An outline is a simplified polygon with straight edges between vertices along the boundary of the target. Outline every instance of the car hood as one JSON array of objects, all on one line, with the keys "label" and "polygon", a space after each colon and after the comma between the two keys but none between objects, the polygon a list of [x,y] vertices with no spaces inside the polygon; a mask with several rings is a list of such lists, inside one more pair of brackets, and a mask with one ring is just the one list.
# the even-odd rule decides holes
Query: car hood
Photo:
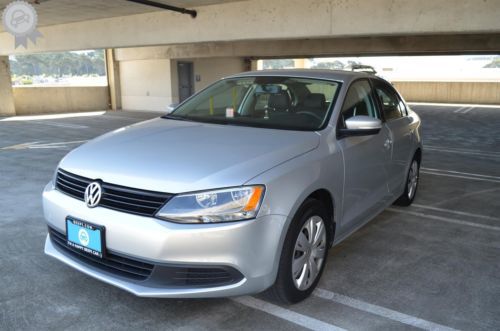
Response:
[{"label": "car hood", "polygon": [[62,169],[88,178],[99,179],[109,183],[149,190],[176,193],[242,185],[250,179],[275,166],[297,156],[316,148],[319,143],[319,135],[314,132],[303,132],[200,123],[158,118],[113,131],[89,142],[70,152],[59,164]]}]

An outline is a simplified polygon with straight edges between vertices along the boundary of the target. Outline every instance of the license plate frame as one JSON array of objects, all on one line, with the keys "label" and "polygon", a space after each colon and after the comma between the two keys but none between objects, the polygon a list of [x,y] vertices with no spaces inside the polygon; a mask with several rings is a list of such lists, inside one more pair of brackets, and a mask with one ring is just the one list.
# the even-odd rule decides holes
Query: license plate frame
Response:
[{"label": "license plate frame", "polygon": [[105,238],[105,228],[104,226],[91,223],[68,215],[65,220],[66,232],[66,244],[70,247],[88,255],[94,257],[101,259],[105,257],[106,253]]}]

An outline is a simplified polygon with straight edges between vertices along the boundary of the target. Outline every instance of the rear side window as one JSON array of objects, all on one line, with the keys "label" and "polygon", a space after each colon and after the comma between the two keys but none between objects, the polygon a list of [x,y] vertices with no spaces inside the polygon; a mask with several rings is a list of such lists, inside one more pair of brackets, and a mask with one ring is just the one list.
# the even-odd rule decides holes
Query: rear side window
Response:
[{"label": "rear side window", "polygon": [[345,99],[342,110],[341,115],[340,122],[340,126],[345,128],[345,120],[355,116],[359,116],[361,115],[379,118],[375,105],[371,86],[367,80],[361,80],[355,82],[350,86]]},{"label": "rear side window", "polygon": [[393,89],[382,82],[376,81],[375,84],[375,90],[380,102],[384,116],[385,120],[390,120],[400,118],[406,115],[406,109],[403,103],[400,99],[397,94]]}]

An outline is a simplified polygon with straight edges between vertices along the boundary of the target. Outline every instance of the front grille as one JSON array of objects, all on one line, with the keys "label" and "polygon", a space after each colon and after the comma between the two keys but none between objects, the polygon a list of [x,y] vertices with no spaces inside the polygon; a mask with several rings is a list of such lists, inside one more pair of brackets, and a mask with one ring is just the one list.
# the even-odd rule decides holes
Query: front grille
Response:
[{"label": "front grille", "polygon": [[[102,198],[98,205],[99,206],[129,213],[145,216],[154,216],[158,211],[172,196],[171,194],[137,189],[101,182],[102,192]],[[60,191],[75,198],[83,201],[86,187],[95,180],[73,174],[59,168],[56,179],[56,188]]]},{"label": "front grille", "polygon": [[154,265],[108,252],[103,259],[89,255],[77,249],[71,247],[66,244],[67,242],[65,235],[54,229],[49,226],[49,232],[52,242],[65,251],[74,258],[92,266],[129,279],[138,280],[145,280],[151,275]]},{"label": "front grille", "polygon": [[175,271],[174,279],[181,284],[192,285],[214,285],[232,283],[235,281],[238,281],[242,278],[232,273],[227,270],[220,268],[216,267],[214,268],[188,268],[182,269]]}]

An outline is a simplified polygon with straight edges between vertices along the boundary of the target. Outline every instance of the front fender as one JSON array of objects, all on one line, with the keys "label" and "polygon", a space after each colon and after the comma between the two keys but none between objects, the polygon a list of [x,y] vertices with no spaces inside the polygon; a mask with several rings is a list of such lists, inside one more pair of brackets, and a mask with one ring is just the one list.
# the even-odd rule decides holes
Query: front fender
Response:
[{"label": "front fender", "polygon": [[[275,258],[278,262],[288,229],[295,214],[304,201],[314,192],[321,189],[328,191],[332,197],[334,209],[333,218],[338,228],[342,213],[342,201],[344,174],[344,166],[340,151],[336,145],[324,146],[320,145],[317,149],[299,156],[265,172],[252,179],[244,184],[266,184],[266,191],[259,215],[281,215],[286,216],[286,221],[281,232],[278,248]],[[278,265],[277,263],[273,272],[277,273]]]}]

